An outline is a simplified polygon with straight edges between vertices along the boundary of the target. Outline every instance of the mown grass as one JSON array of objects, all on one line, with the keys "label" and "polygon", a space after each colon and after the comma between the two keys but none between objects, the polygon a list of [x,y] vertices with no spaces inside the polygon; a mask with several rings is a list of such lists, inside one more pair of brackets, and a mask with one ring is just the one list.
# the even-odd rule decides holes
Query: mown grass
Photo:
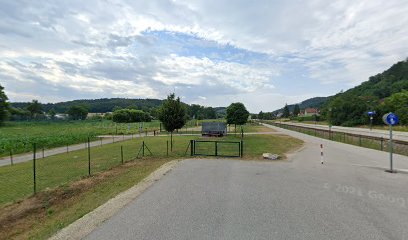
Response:
[{"label": "mown grass", "polygon": [[83,179],[45,192],[42,192],[23,201],[0,209],[0,239],[47,239],[59,230],[63,228],[96,208],[123,191],[131,187],[139,182],[163,164],[171,159],[152,159],[148,161],[129,162],[123,165],[118,166],[108,171],[90,178]]},{"label": "mown grass", "polygon": [[[175,136],[173,142],[173,151],[170,151],[169,136],[161,136],[140,138],[91,148],[91,174],[104,171],[113,167],[121,164],[121,145],[123,148],[123,161],[145,161],[141,159],[156,159],[189,157],[190,151],[188,148],[190,140],[203,139],[213,141],[240,141],[240,135],[231,135],[221,138],[202,138],[199,136]],[[36,181],[37,191],[41,191],[63,185],[82,178],[88,175],[88,150],[85,149],[56,155],[36,160]],[[0,167],[0,193],[0,205],[2,205],[25,198],[33,193],[33,161],[21,163],[10,166]],[[300,145],[302,141],[295,139],[279,135],[248,135],[244,137],[244,157],[249,158],[260,159],[263,152],[270,152],[283,155],[287,151]],[[219,145],[219,154],[229,155],[230,152],[234,155],[240,154],[236,144],[228,146],[229,145]],[[141,151],[142,141],[145,141],[145,158],[141,156],[143,151]],[[207,149],[210,153],[214,152],[213,144]],[[167,156],[167,146],[169,146],[169,156]],[[135,158],[139,155],[139,159]]]},{"label": "mown grass", "polygon": [[[150,173],[169,160],[186,157],[191,158],[187,146],[191,139],[200,139],[212,141],[241,141],[239,136],[232,135],[222,138],[205,138],[189,136],[175,136],[173,150],[167,157],[167,143],[170,138],[166,136],[158,137],[148,137],[91,148],[91,157],[92,177],[87,178],[87,150],[79,150],[65,154],[61,154],[37,160],[37,194],[32,197],[32,161],[11,166],[0,167],[0,193],[0,226],[0,239],[45,239],[69,224],[102,204],[119,193],[127,189],[140,181]],[[249,135],[244,137],[244,159],[253,160],[262,158],[262,153],[267,152],[276,153],[282,156],[302,145],[302,141],[288,136],[276,135]],[[144,158],[136,158],[142,143],[143,140],[154,156],[149,156],[147,149]],[[123,146],[125,164],[121,165],[120,146]]]},{"label": "mown grass", "polygon": [[[36,160],[36,175],[37,191],[41,191],[49,188],[53,188],[80,179],[88,174],[88,149],[73,151],[68,153],[60,154]],[[147,137],[132,140],[99,146],[90,149],[91,155],[91,174],[103,171],[117,165],[121,164],[121,145],[123,148],[123,160],[128,161],[136,158],[144,140],[146,145],[152,152],[154,158],[162,158],[167,157],[167,137]],[[21,163],[10,166],[0,167],[0,193],[0,205],[21,199],[30,195],[33,193],[33,161]],[[173,146],[173,152],[170,152],[170,157],[182,157],[191,137],[186,136],[175,138]],[[149,150],[145,149],[146,157]]]}]

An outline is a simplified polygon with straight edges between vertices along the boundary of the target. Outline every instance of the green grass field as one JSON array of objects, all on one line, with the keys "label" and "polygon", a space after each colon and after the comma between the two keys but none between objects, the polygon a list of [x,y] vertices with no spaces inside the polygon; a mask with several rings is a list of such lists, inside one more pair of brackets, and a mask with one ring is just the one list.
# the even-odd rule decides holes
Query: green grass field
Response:
[{"label": "green grass field", "polygon": [[[167,142],[170,138],[166,136],[156,137],[148,137],[99,146],[91,149],[91,174],[100,172],[121,164],[121,154],[120,147],[123,146],[123,155],[124,161],[147,161],[150,159],[157,159],[190,157],[190,151],[188,147],[190,140],[203,139],[211,141],[219,140],[228,141],[240,141],[240,137],[231,135],[223,138],[202,138],[198,136],[174,136],[173,151],[169,153],[169,157],[167,157]],[[88,154],[87,149],[66,153],[52,156],[36,160],[36,171],[37,191],[41,191],[49,188],[54,188],[82,178],[88,175]],[[0,167],[0,193],[0,205],[6,204],[27,197],[33,193],[33,161],[7,166]],[[282,155],[286,152],[302,144],[301,140],[279,135],[251,135],[244,137],[244,157],[248,159],[260,159],[263,152],[270,152]],[[225,156],[232,152],[236,154],[239,152],[237,146],[220,145],[219,153],[225,152]],[[141,156],[142,151],[139,152],[143,140],[147,146],[144,158],[136,159],[137,155]],[[151,157],[147,148],[153,153]],[[214,151],[212,148],[207,151]]]},{"label": "green grass field", "polygon": [[[59,122],[7,122],[4,126],[0,127],[0,157],[7,156],[10,154],[10,150],[12,150],[13,154],[28,152],[32,150],[32,144],[35,142],[38,148],[50,148],[85,142],[89,136],[91,140],[95,140],[98,135],[109,134],[124,134],[139,133],[139,123],[121,124],[116,124],[111,121],[61,121]],[[160,122],[156,121],[143,123],[143,131],[147,130],[150,131],[156,130],[160,128]]]},{"label": "green grass field", "polygon": [[[146,137],[94,147],[90,149],[91,155],[91,178],[88,178],[88,153],[87,149],[47,157],[36,161],[36,170],[37,194],[33,196],[33,161],[8,166],[0,167],[0,214],[0,239],[46,239],[58,231],[99,206],[118,194],[141,181],[145,177],[163,164],[173,159],[192,158],[188,146],[191,140],[220,141],[241,141],[240,135],[231,134],[222,138],[203,138],[199,136],[174,136],[173,151],[167,154],[167,148],[170,137],[166,136]],[[272,135],[244,135],[244,157],[234,159],[253,160],[260,160],[264,152],[276,153],[284,157],[286,153],[298,148],[304,143],[300,140],[287,136],[270,134]],[[236,144],[218,144],[218,153],[236,155],[239,150]],[[248,130],[265,132],[271,130],[255,125],[247,125]],[[210,142],[201,149],[213,154],[215,144]],[[145,157],[136,158],[141,152],[142,141],[146,143]],[[124,164],[122,165],[121,147],[122,147]]]},{"label": "green grass field", "polygon": [[[32,144],[36,143],[38,149],[43,148],[48,149],[68,145],[80,143],[87,141],[88,136],[91,140],[96,140],[98,135],[119,134],[134,134],[139,133],[139,123],[129,123],[117,124],[107,120],[101,121],[93,121],[88,120],[84,121],[67,121],[45,122],[6,122],[5,126],[0,127],[0,157],[9,156],[11,151],[13,155],[32,151]],[[198,133],[201,131],[190,131],[191,127],[201,126],[202,122],[209,121],[224,121],[222,118],[215,120],[189,120],[184,127],[178,131],[181,133]],[[160,121],[143,122],[143,131],[156,131],[160,129]],[[244,132],[256,132],[263,131],[262,127],[248,123],[243,126]],[[231,132],[235,132],[233,125],[227,129]],[[237,126],[237,133],[240,133],[240,126]]]}]

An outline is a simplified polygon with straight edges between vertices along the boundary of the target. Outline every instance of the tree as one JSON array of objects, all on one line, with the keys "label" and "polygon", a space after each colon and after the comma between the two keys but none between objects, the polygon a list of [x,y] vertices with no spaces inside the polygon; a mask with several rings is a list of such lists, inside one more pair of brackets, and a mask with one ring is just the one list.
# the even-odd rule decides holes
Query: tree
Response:
[{"label": "tree", "polygon": [[300,114],[300,109],[298,104],[297,103],[294,107],[293,116],[296,116],[294,117],[298,116],[299,112]]},{"label": "tree", "polygon": [[236,125],[242,125],[246,123],[248,121],[249,113],[246,109],[243,103],[237,102],[238,103],[233,103],[229,106],[228,106],[226,111],[227,115],[226,114],[227,124],[234,124],[236,130]]},{"label": "tree", "polygon": [[141,110],[129,109],[120,109],[113,112],[112,119],[114,122],[121,123],[140,122],[147,122],[151,121],[151,116],[147,113]]},{"label": "tree", "polygon": [[130,111],[129,109],[129,118],[130,116],[129,122],[146,122],[150,120],[150,115],[144,112],[145,111],[131,109]]},{"label": "tree", "polygon": [[88,108],[82,105],[73,105],[75,106],[71,106],[67,112],[69,115],[71,119],[76,120],[85,120],[88,114]]},{"label": "tree", "polygon": [[52,120],[54,120],[56,115],[56,113],[54,109],[50,109],[47,113]]},{"label": "tree", "polygon": [[262,120],[263,118],[264,120],[264,114],[261,110],[258,115],[258,119]]},{"label": "tree", "polygon": [[120,123],[126,123],[130,122],[130,113],[128,109],[118,109],[113,112],[112,117],[113,122]]},{"label": "tree", "polygon": [[167,131],[171,133],[171,152],[173,147],[172,134],[175,129],[179,129],[183,127],[185,125],[186,121],[186,110],[184,105],[180,102],[180,98],[178,96],[176,100],[175,93],[171,93],[163,103],[160,109],[159,110],[159,119],[163,124],[163,125],[166,130]]},{"label": "tree", "polygon": [[398,93],[396,93],[385,99],[382,107],[383,111],[384,114],[390,112],[394,112],[399,118],[400,124],[404,125],[408,125],[408,91],[404,90],[402,92]]},{"label": "tree", "polygon": [[7,103],[8,98],[3,90],[5,89],[0,85],[0,125],[2,125],[7,118],[9,114],[9,106],[8,101]]},{"label": "tree", "polygon": [[287,104],[285,104],[285,108],[284,106],[282,117],[285,118],[289,117],[290,115],[290,113],[289,108]]},{"label": "tree", "polygon": [[27,107],[27,109],[30,113],[31,118],[36,118],[38,115],[43,114],[43,108],[41,102],[40,104],[38,100],[32,100],[32,101]]}]

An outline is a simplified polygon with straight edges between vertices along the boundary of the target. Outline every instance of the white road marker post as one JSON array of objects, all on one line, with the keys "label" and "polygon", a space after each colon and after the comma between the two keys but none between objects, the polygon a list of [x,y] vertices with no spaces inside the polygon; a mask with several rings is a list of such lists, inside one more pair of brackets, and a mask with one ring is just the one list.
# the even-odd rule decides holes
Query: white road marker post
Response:
[{"label": "white road marker post", "polygon": [[323,155],[323,144],[320,144],[321,156],[321,164],[323,164],[323,158],[324,160]]}]

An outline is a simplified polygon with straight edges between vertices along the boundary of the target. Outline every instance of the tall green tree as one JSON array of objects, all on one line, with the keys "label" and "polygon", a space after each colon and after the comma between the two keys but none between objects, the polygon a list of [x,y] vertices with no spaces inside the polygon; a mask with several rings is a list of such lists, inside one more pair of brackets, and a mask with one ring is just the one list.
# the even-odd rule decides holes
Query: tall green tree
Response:
[{"label": "tall green tree", "polygon": [[287,104],[285,104],[285,108],[284,106],[282,117],[286,118],[290,116],[290,113],[289,108]]},{"label": "tall green tree", "polygon": [[56,113],[54,109],[50,109],[47,113],[49,117],[53,120],[55,119]]},{"label": "tall green tree", "polygon": [[4,86],[3,88],[0,84],[0,125],[2,125],[7,118],[9,113],[9,105],[7,101],[8,101],[8,97],[6,95],[4,91]]},{"label": "tall green tree", "polygon": [[264,115],[263,111],[260,111],[258,115],[258,119],[262,119],[260,120],[264,119]]},{"label": "tall green tree", "polygon": [[237,102],[238,103],[233,103],[227,107],[226,112],[227,115],[226,116],[227,124],[234,124],[236,130],[236,125],[242,125],[246,123],[248,121],[249,113],[243,103]]},{"label": "tall green tree", "polygon": [[32,101],[27,107],[27,109],[30,113],[31,118],[35,118],[39,115],[43,114],[43,107],[41,103],[40,104],[38,100],[32,100]]},{"label": "tall green tree", "polygon": [[296,116],[294,117],[298,116],[299,112],[300,114],[300,109],[298,104],[297,103],[294,107],[293,116]]},{"label": "tall green tree", "polygon": [[174,130],[182,128],[185,124],[187,119],[185,106],[182,104],[179,97],[176,98],[175,93],[171,93],[163,103],[160,109],[159,110],[159,119],[163,124],[163,125],[166,130],[167,131],[171,133],[171,152],[173,148],[173,140],[172,135]]},{"label": "tall green tree", "polygon": [[87,107],[82,105],[74,105],[69,108],[67,112],[71,119],[76,120],[85,120],[87,116],[89,111]]},{"label": "tall green tree", "polygon": [[389,112],[393,112],[399,117],[400,123],[400,124],[404,125],[408,125],[408,91],[404,90],[402,92],[398,93],[396,93],[385,99],[383,105],[381,106],[384,114]]}]

